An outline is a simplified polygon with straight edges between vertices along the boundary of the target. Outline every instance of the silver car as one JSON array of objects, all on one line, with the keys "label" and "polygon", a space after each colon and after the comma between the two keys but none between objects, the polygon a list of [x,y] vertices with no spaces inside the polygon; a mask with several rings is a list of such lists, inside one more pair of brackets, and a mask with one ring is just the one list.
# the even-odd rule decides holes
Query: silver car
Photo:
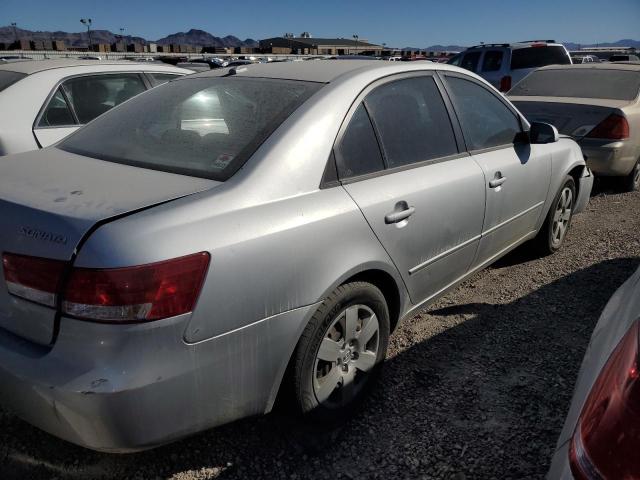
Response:
[{"label": "silver car", "polygon": [[389,336],[400,321],[528,239],[544,254],[561,247],[573,214],[586,208],[593,180],[577,144],[543,123],[530,125],[508,101],[480,77],[459,68],[432,63],[331,61],[270,64],[215,70],[170,82],[120,105],[51,148],[2,158],[0,162],[0,379],[0,401],[25,420],[57,436],[92,449],[117,452],[149,448],[242,417],[269,412],[280,395],[308,422],[336,422],[358,406],[384,360]]},{"label": "silver car", "polygon": [[548,476],[549,480],[592,479],[631,479],[640,477],[640,461],[637,452],[640,441],[640,415],[637,408],[640,403],[640,351],[639,342],[640,326],[640,268],[613,296],[605,308],[594,330],[580,370],[569,412],[559,439]]}]

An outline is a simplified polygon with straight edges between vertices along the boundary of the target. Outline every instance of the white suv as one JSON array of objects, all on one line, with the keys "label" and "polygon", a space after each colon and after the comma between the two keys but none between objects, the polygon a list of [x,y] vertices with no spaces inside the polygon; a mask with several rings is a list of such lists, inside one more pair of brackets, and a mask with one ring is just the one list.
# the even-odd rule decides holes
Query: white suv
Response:
[{"label": "white suv", "polygon": [[571,58],[568,51],[563,45],[551,40],[535,40],[506,44],[484,44],[471,47],[450,59],[447,63],[461,67],[476,73],[484,78],[500,91],[505,92],[531,72],[540,67],[556,64],[572,64]]}]

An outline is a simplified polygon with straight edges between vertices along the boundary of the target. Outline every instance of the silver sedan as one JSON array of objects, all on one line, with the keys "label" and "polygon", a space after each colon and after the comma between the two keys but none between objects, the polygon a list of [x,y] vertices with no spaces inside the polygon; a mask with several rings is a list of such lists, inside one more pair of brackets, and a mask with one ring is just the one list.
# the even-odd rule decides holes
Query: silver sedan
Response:
[{"label": "silver sedan", "polygon": [[277,397],[285,397],[305,422],[339,422],[358,407],[385,357],[389,336],[399,322],[525,241],[544,255],[560,249],[574,214],[586,208],[593,180],[578,145],[546,124],[529,124],[507,99],[476,75],[452,66],[429,63],[330,61],[254,65],[211,71],[170,82],[120,105],[53,147],[0,159],[0,401],[30,423],[64,439],[97,450],[120,452],[149,448],[242,417],[270,412]]}]

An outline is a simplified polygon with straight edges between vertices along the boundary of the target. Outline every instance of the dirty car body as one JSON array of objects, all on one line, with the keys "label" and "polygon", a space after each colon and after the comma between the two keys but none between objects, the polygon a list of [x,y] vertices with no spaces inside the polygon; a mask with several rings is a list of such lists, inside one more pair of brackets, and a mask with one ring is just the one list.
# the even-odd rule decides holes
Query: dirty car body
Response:
[{"label": "dirty car body", "polygon": [[[215,70],[170,82],[117,107],[52,148],[5,157],[0,162],[0,250],[4,258],[0,278],[0,401],[27,421],[59,437],[95,450],[118,452],[145,449],[243,417],[271,411],[300,336],[321,302],[339,286],[354,278],[374,284],[384,294],[392,324],[428,304],[467,277],[536,235],[568,175],[576,180],[575,213],[585,209],[593,181],[576,143],[567,138],[538,144],[529,140],[530,125],[506,99],[479,77],[452,66],[424,63],[327,61],[256,65],[246,68]],[[487,121],[477,123],[474,101],[484,97]],[[143,289],[156,282],[150,298]]]}]

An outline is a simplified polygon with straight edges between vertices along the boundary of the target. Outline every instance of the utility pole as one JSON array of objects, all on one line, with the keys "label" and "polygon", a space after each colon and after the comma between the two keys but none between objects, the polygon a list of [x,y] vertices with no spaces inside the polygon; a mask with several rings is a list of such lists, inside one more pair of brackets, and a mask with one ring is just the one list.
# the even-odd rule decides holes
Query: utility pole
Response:
[{"label": "utility pole", "polygon": [[92,19],[91,18],[85,19],[84,18],[79,21],[87,27],[88,39],[88,51],[92,51],[91,30]]},{"label": "utility pole", "polygon": [[17,47],[18,42],[17,29],[17,24],[16,22],[12,22],[11,25],[13,29],[14,35],[14,41],[16,44]]},{"label": "utility pole", "polygon": [[357,56],[358,52],[358,42],[359,36],[356,34],[354,34],[353,37],[355,41],[355,53]]}]

